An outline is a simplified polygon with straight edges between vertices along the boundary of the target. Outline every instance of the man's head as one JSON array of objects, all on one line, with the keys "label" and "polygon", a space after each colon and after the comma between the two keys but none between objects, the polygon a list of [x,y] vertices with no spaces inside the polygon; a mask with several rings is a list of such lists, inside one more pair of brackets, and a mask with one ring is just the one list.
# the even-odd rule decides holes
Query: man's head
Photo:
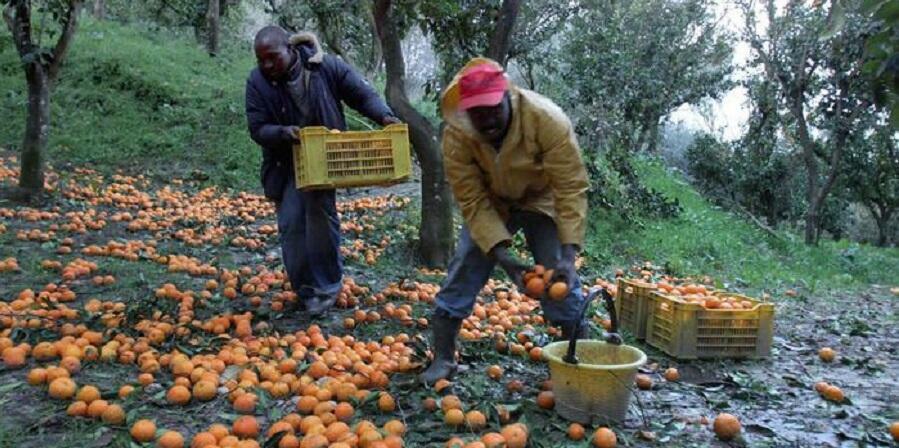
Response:
[{"label": "man's head", "polygon": [[277,26],[268,26],[261,29],[256,35],[254,43],[254,48],[259,69],[266,78],[274,80],[283,78],[287,73],[293,61],[294,56],[289,48],[289,35],[285,30]]},{"label": "man's head", "polygon": [[508,82],[502,70],[494,65],[483,64],[471,68],[462,74],[459,82],[460,94],[459,108],[466,112],[474,128],[487,140],[494,144],[502,141],[507,132],[511,115],[511,107],[508,95]]}]

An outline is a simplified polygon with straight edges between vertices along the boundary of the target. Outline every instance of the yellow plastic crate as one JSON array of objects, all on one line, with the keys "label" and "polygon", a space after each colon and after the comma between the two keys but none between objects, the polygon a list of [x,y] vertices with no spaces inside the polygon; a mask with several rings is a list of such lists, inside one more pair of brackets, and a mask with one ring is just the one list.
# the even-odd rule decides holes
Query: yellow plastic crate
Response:
[{"label": "yellow plastic crate", "polygon": [[631,280],[619,278],[617,282],[617,296],[615,301],[616,309],[616,314],[619,321],[619,327],[628,331],[637,339],[641,340],[645,339],[648,320],[648,303],[650,294],[657,289],[654,286]]},{"label": "yellow plastic crate", "polygon": [[407,124],[392,124],[381,130],[334,132],[324,127],[307,127],[300,130],[300,143],[294,146],[293,150],[296,184],[298,189],[330,189],[394,184],[406,180],[411,174],[411,157]]},{"label": "yellow plastic crate", "polygon": [[646,339],[649,344],[676,358],[683,359],[722,358],[763,358],[769,356],[773,340],[774,322],[774,306],[742,295],[724,292],[714,292],[715,295],[740,298],[753,304],[752,309],[731,310],[707,309],[698,304],[685,302],[680,299],[655,291],[649,297],[648,325]]}]

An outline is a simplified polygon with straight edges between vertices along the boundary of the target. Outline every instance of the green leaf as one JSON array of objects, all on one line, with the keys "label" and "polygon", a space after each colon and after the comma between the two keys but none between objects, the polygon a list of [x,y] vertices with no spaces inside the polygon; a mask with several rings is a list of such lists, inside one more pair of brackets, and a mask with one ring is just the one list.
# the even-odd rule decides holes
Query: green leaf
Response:
[{"label": "green leaf", "polygon": [[865,14],[871,14],[880,8],[884,4],[888,1],[886,0],[865,0],[862,4],[861,8],[861,12]]},{"label": "green leaf", "polygon": [[824,41],[832,38],[842,30],[845,24],[846,17],[846,13],[841,0],[835,0],[831,12],[827,28],[823,34],[819,37],[819,41]]}]

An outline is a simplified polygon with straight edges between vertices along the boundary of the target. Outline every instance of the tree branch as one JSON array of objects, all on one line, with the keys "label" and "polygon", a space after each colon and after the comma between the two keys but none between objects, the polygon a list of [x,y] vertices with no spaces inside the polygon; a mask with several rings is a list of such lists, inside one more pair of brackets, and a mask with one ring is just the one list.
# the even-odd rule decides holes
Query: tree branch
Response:
[{"label": "tree branch", "polygon": [[48,78],[51,83],[55,83],[61,66],[67,55],[77,27],[77,22],[80,12],[82,4],[82,0],[69,0],[65,15],[62,32],[57,42],[52,54],[52,59],[48,68]]},{"label": "tree branch", "polygon": [[504,0],[501,7],[498,20],[489,41],[486,56],[505,66],[511,44],[511,37],[520,9],[521,0]]},{"label": "tree branch", "polygon": [[17,0],[7,5],[4,9],[4,19],[10,31],[20,57],[23,58],[32,51],[33,45],[31,37],[30,18],[30,2],[26,0]]}]

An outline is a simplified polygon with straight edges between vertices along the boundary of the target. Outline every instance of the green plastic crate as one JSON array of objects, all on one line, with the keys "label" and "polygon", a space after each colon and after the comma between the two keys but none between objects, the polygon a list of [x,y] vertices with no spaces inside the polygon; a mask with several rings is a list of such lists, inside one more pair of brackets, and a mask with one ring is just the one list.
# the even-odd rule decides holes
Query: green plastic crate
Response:
[{"label": "green plastic crate", "polygon": [[296,184],[298,189],[329,189],[398,184],[411,176],[411,156],[407,124],[392,124],[380,130],[335,132],[323,127],[307,127],[300,130],[300,143],[294,146],[293,150]]},{"label": "green plastic crate", "polygon": [[752,308],[736,310],[707,309],[699,304],[685,302],[659,292],[654,292],[649,296],[649,315],[646,342],[677,359],[741,358],[762,358],[770,356],[774,329],[774,305],[734,293],[714,292],[715,295],[740,298],[753,304]]}]

